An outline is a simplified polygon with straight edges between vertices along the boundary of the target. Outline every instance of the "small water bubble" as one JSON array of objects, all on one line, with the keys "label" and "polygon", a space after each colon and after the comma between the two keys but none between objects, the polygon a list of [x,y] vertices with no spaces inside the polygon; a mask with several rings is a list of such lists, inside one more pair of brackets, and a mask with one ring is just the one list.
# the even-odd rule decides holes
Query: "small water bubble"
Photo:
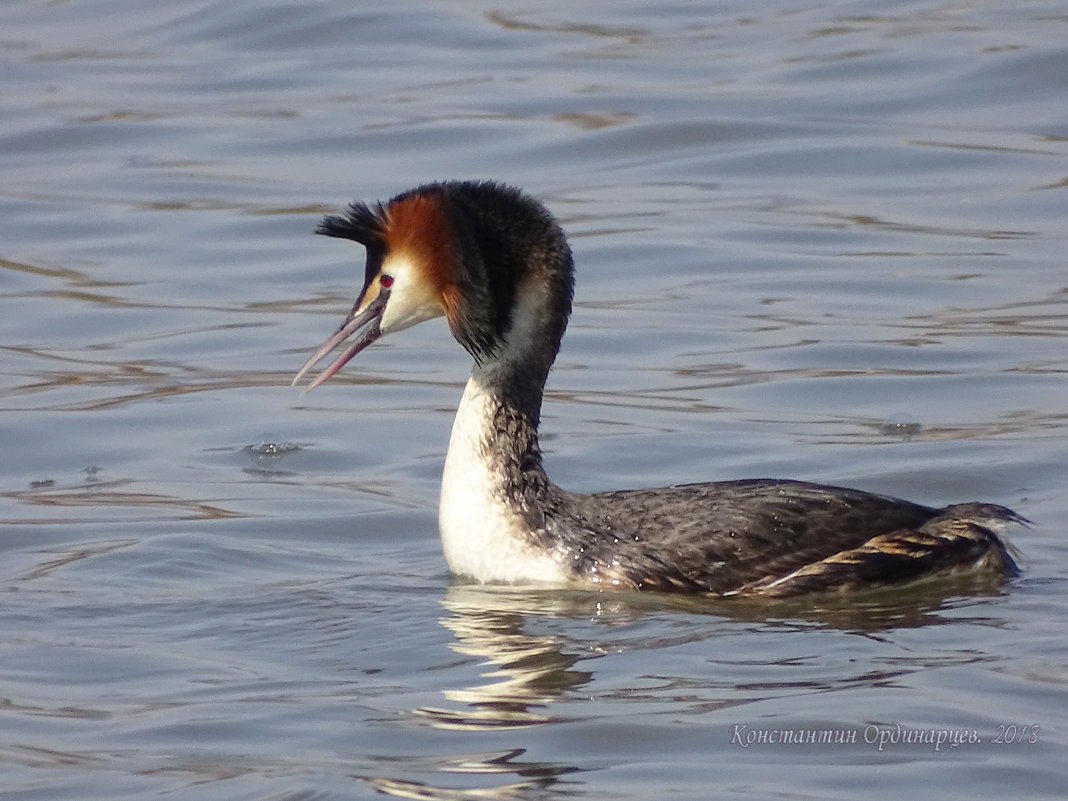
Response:
[{"label": "small water bubble", "polygon": [[265,469],[271,467],[288,454],[300,449],[299,445],[288,441],[281,441],[273,438],[263,437],[256,443],[245,446],[242,450],[254,463],[258,468]]},{"label": "small water bubble", "polygon": [[896,413],[885,420],[880,426],[879,430],[882,435],[895,437],[905,441],[909,441],[923,430],[922,426],[915,418],[905,413]]}]

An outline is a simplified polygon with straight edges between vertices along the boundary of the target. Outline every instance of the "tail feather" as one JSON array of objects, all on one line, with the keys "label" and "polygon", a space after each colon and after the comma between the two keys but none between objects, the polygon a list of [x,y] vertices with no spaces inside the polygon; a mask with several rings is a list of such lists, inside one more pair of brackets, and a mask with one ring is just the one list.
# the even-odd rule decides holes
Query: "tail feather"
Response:
[{"label": "tail feather", "polygon": [[769,576],[743,586],[731,594],[761,597],[784,597],[817,591],[853,589],[903,581],[959,569],[966,569],[1001,575],[1015,575],[1018,569],[1005,544],[994,530],[1012,523],[1024,524],[1028,521],[1010,510],[990,504],[961,504],[948,507],[917,529],[903,529],[872,538],[859,547],[842,551],[783,576]]}]

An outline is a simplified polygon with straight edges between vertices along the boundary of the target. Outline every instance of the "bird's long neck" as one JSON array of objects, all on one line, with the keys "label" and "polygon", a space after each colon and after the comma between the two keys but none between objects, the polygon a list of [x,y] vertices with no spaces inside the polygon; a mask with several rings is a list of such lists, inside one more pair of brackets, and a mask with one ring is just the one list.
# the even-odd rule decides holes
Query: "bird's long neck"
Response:
[{"label": "bird's long neck", "polygon": [[532,387],[520,376],[476,366],[466,386],[454,422],[442,479],[439,521],[445,555],[453,573],[500,581],[557,581],[560,566],[551,556],[553,546],[547,530],[545,514],[558,490],[550,482],[543,467],[537,429],[542,387]]},{"label": "bird's long neck", "polygon": [[[447,458],[443,491],[470,488],[470,480],[456,480],[460,475],[478,476],[477,486],[492,493],[478,502],[513,506],[523,515],[530,516],[548,482],[543,466],[538,431],[545,380],[556,354],[558,341],[548,337],[544,329],[552,314],[544,306],[547,298],[534,294],[531,303],[518,303],[507,337],[495,349],[493,357],[474,366],[456,414]],[[539,521],[532,518],[530,525],[538,525]]]},{"label": "bird's long neck", "polygon": [[521,372],[476,366],[469,379],[457,411],[448,456],[465,453],[482,463],[490,470],[503,491],[510,496],[521,496],[529,487],[536,487],[546,481],[538,435],[539,418],[543,391],[542,386],[536,379]]},{"label": "bird's long neck", "polygon": [[560,491],[550,482],[543,467],[538,431],[544,383],[560,340],[544,329],[547,324],[555,325],[543,295],[529,294],[530,304],[518,303],[508,336],[490,359],[475,365],[456,412],[443,477],[439,520],[445,554],[453,572],[504,581],[555,580],[560,566],[552,559],[553,545],[545,514],[553,508]]}]

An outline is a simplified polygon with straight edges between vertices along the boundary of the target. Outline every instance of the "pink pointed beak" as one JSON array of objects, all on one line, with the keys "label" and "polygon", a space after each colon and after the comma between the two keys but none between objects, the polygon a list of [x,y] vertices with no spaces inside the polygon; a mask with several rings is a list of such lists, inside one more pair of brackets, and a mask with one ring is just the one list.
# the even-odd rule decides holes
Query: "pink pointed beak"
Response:
[{"label": "pink pointed beak", "polygon": [[340,328],[315,351],[299,370],[292,382],[294,387],[313,366],[337,346],[350,338],[354,338],[352,344],[337,358],[333,361],[303,390],[302,395],[306,394],[327,381],[334,375],[350,360],[369,345],[382,336],[380,325],[389,295],[389,288],[382,286],[376,298],[361,311],[357,310],[359,301]]}]

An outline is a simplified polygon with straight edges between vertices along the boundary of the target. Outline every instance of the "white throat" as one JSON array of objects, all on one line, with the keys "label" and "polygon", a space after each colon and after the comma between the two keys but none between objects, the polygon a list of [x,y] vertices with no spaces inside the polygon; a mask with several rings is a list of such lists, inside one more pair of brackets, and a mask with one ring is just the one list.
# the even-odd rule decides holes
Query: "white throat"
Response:
[{"label": "white throat", "polygon": [[485,582],[564,582],[567,575],[556,555],[529,545],[529,538],[522,536],[527,525],[521,514],[510,504],[505,491],[503,479],[491,447],[495,414],[499,408],[499,402],[490,389],[491,375],[477,366],[465,388],[454,422],[442,480],[439,513],[439,524],[445,558],[453,573]]}]

